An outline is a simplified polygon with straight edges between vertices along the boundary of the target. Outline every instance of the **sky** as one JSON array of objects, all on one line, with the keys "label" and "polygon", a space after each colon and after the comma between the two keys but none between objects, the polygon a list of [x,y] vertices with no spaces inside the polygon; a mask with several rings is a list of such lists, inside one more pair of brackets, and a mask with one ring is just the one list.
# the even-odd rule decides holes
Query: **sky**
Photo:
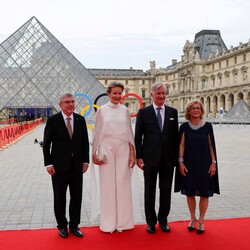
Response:
[{"label": "sky", "polygon": [[130,68],[146,70],[150,68],[150,61],[156,61],[156,68],[163,68],[169,66],[173,58],[180,62],[186,40],[193,42],[196,32],[206,29],[220,30],[222,38],[228,48],[238,46],[240,42],[247,43],[250,37],[249,21],[250,5],[250,0],[211,0],[207,1],[201,0],[10,0],[1,0],[0,21],[0,44],[32,17],[35,16],[69,51],[87,68],[99,68],[126,69]]}]

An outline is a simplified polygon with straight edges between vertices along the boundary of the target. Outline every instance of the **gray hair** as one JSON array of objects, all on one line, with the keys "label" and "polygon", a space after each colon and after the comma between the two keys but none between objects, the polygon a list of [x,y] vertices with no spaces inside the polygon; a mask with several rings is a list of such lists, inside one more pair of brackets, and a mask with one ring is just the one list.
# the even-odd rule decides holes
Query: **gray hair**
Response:
[{"label": "gray hair", "polygon": [[66,93],[64,94],[60,97],[60,103],[67,97],[73,97],[75,96],[70,93]]},{"label": "gray hair", "polygon": [[151,88],[151,92],[155,92],[157,90],[162,87],[166,90],[165,91],[167,90],[165,85],[161,82],[154,82],[156,83],[152,84]]}]

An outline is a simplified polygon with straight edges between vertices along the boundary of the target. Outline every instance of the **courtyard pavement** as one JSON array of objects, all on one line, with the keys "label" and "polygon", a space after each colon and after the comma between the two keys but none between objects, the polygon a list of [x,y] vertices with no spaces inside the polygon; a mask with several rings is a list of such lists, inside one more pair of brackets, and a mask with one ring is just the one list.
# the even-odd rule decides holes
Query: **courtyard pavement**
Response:
[{"label": "courtyard pavement", "polygon": [[[51,179],[45,170],[43,164],[42,148],[33,142],[36,137],[41,142],[43,135],[44,123],[36,129],[19,140],[15,143],[0,151],[0,230],[30,229],[41,228],[55,228],[56,224],[53,209],[53,197]],[[231,218],[250,217],[250,155],[249,151],[250,143],[250,125],[246,126],[242,125],[219,125],[214,125],[214,131],[216,140],[218,159],[221,195],[215,195],[211,198],[206,218],[208,219]],[[90,170],[84,176],[83,198],[81,222],[80,227],[98,225],[100,221],[97,219],[94,223],[90,221],[90,213],[91,201],[90,188],[91,190]],[[185,197],[179,193],[173,193],[172,198],[172,205],[169,217],[169,222],[178,221],[189,220],[189,215]],[[145,223],[143,203],[143,178],[142,171],[138,170],[138,178],[140,203],[141,219],[138,223]],[[92,132],[93,131],[89,130],[90,142]],[[157,198],[156,205],[159,203]]]}]

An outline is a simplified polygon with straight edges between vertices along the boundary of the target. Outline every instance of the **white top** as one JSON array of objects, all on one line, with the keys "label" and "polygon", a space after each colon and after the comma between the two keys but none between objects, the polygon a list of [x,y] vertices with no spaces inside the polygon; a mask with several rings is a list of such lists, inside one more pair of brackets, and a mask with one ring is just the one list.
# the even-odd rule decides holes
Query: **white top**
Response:
[{"label": "white top", "polygon": [[127,141],[133,145],[134,145],[133,133],[132,128],[130,114],[128,108],[123,105],[119,104],[114,104],[109,101],[108,103],[100,107],[97,111],[95,119],[95,126],[93,144],[93,152],[96,152],[103,138],[108,137],[113,137],[117,138],[121,140]]}]

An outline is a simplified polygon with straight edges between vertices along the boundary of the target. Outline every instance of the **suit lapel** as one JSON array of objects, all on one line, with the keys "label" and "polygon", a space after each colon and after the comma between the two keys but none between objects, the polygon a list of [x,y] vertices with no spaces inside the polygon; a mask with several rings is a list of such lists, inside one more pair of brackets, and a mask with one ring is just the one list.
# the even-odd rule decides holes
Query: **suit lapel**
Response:
[{"label": "suit lapel", "polygon": [[170,113],[168,107],[165,105],[164,104],[165,108],[165,117],[163,126],[163,130],[165,130],[167,125],[168,120],[169,122],[170,117]]},{"label": "suit lapel", "polygon": [[79,126],[79,120],[77,116],[76,116],[74,112],[73,114],[74,119],[73,117],[74,121],[73,132],[72,140],[73,139],[75,134],[78,134],[78,132],[77,132],[79,128],[78,124]]}]

